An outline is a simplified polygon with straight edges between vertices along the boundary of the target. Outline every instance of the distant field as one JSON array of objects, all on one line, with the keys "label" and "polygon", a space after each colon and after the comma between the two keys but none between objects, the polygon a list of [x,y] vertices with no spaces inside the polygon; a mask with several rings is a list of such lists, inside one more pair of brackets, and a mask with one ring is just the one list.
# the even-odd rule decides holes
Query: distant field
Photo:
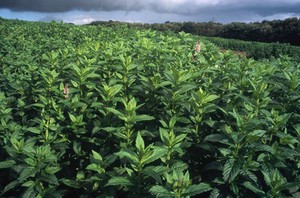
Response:
[{"label": "distant field", "polygon": [[288,44],[274,43],[267,43],[248,41],[244,41],[233,39],[228,39],[213,37],[200,37],[211,42],[222,48],[238,51],[243,52],[245,52],[249,58],[251,57],[258,60],[259,59],[265,59],[278,58],[282,55],[286,55],[290,57],[295,61],[299,62],[300,60],[300,47],[296,46],[292,46]]}]

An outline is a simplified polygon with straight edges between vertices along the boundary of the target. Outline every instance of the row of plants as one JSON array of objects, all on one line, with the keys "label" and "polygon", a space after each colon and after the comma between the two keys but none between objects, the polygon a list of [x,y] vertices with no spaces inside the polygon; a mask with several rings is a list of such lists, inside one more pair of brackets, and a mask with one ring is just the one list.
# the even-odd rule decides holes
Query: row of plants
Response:
[{"label": "row of plants", "polygon": [[59,23],[24,22],[9,20],[0,23],[0,78],[0,197],[178,197],[297,197],[300,192],[300,122],[300,85],[299,64],[284,56],[275,60],[256,61],[237,56],[229,51],[223,52],[206,40],[199,41],[199,37],[184,33],[175,34],[121,27],[81,26]]}]

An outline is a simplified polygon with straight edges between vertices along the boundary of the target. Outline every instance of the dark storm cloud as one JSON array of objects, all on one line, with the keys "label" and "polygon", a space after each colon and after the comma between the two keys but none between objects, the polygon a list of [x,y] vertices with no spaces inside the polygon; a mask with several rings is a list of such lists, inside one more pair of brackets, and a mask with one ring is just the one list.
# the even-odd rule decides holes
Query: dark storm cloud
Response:
[{"label": "dark storm cloud", "polygon": [[0,0],[0,8],[6,8],[15,11],[25,11],[48,12],[48,13],[55,12],[64,12],[73,10],[94,11],[112,11],[121,10],[129,12],[132,11],[139,11],[148,10],[160,13],[167,13],[185,15],[196,15],[200,13],[220,12],[227,13],[239,11],[239,12],[244,11],[248,13],[250,12],[265,16],[278,13],[300,13],[300,0],[250,0],[185,0]]},{"label": "dark storm cloud", "polygon": [[110,11],[113,10],[138,10],[142,8],[138,0],[122,1],[124,0],[0,0],[0,8],[6,8],[15,11],[25,11],[48,12],[61,12],[75,10],[83,10],[87,11],[94,10]]}]

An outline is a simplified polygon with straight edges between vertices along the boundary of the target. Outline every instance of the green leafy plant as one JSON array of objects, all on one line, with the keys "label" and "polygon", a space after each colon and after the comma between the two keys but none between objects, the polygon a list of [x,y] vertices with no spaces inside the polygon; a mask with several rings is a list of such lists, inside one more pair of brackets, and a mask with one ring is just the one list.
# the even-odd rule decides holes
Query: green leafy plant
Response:
[{"label": "green leafy plant", "polygon": [[209,197],[298,197],[300,177],[300,107],[299,64],[289,57],[281,56],[275,59],[257,61],[240,56],[233,52],[221,50],[206,39],[181,32],[177,33],[137,29],[111,23],[114,27],[96,26],[79,26],[61,23],[26,22],[0,19],[0,149],[0,197]]}]

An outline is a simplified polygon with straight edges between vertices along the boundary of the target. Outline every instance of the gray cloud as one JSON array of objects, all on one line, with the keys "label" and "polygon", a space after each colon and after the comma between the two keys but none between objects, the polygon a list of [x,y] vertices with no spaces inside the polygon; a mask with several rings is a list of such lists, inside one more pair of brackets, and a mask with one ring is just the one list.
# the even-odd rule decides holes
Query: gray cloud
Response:
[{"label": "gray cloud", "polygon": [[62,12],[74,10],[82,10],[86,11],[97,10],[105,11],[120,10],[139,10],[143,8],[141,1],[135,0],[77,0],[50,0],[46,1],[42,0],[1,0],[0,4],[0,8],[6,8],[15,11],[24,11],[47,12]]},{"label": "gray cloud", "polygon": [[300,17],[300,0],[212,0],[0,0],[0,8],[9,9],[13,13],[12,15],[17,16],[23,13],[23,19],[27,12],[33,12],[40,15],[40,20],[55,20],[59,19],[80,24],[90,22],[94,20],[113,20],[137,22],[149,22],[147,23],[170,21],[209,21],[211,20],[224,23],[235,21],[247,22],[254,21],[259,21],[267,19],[283,19],[289,17]]},{"label": "gray cloud", "polygon": [[300,0],[287,0],[283,1],[279,0],[228,0],[224,1],[220,0],[50,0],[46,1],[42,0],[0,0],[0,8],[6,8],[15,11],[24,11],[47,12],[49,13],[54,12],[62,12],[74,10],[93,11],[112,11],[121,10],[130,12],[131,11],[136,11],[149,10],[160,13],[170,13],[186,15],[194,15],[205,11],[206,13],[219,11],[226,12],[230,12],[238,10],[242,10],[263,15],[267,15],[279,13],[300,13]]}]

